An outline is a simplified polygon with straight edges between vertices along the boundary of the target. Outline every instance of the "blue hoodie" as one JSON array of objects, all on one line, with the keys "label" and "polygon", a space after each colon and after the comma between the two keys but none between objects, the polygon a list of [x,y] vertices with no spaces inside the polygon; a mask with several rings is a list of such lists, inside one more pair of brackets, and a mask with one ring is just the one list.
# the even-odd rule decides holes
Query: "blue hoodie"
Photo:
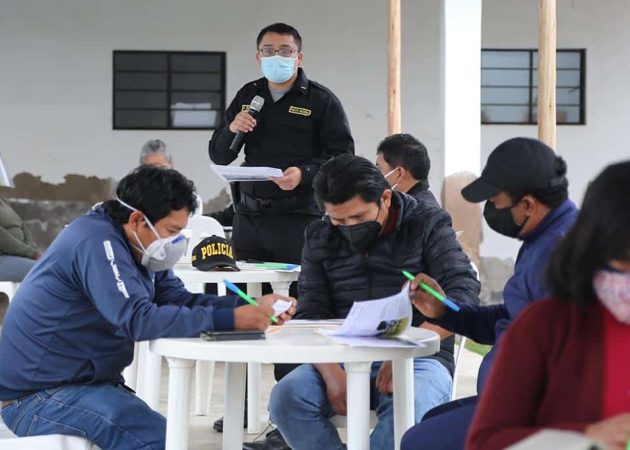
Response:
[{"label": "blue hoodie", "polygon": [[550,294],[545,280],[546,270],[552,254],[560,240],[564,237],[577,217],[578,211],[574,203],[570,200],[566,200],[550,212],[533,231],[522,237],[523,243],[518,253],[512,277],[506,283],[503,293],[504,303],[499,305],[481,306],[457,302],[462,310],[456,313],[449,310],[441,319],[430,321],[483,344],[494,344],[495,346],[485,357],[480,367],[477,387],[480,394],[488,376],[500,337],[525,307],[537,300],[542,300]]},{"label": "blue hoodie", "polygon": [[153,273],[137,263],[121,226],[111,219],[103,206],[96,206],[84,216],[77,219],[62,231],[24,280],[12,301],[6,315],[0,342],[0,400],[11,400],[34,392],[67,384],[87,384],[122,380],[121,372],[133,359],[134,342],[165,337],[193,337],[206,330],[232,330],[234,326],[234,308],[242,304],[238,297],[230,296],[222,297],[189,293],[171,270]]}]

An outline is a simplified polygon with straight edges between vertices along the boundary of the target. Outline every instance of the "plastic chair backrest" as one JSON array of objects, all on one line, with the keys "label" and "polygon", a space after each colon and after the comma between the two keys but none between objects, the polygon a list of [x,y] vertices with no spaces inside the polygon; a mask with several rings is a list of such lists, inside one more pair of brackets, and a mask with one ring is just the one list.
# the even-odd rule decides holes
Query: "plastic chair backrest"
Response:
[{"label": "plastic chair backrest", "polygon": [[205,216],[194,216],[189,219],[187,229],[182,233],[189,238],[189,242],[186,254],[187,257],[190,257],[195,246],[202,240],[207,237],[215,235],[220,237],[225,238],[225,234],[222,225],[215,219]]}]

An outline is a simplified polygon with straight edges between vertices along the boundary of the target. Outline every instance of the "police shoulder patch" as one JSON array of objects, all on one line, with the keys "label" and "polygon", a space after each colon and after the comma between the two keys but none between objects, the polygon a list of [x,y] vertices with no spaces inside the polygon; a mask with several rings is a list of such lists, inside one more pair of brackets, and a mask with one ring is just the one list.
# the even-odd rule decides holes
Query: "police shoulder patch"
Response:
[{"label": "police shoulder patch", "polygon": [[290,106],[288,112],[292,114],[302,115],[303,116],[307,117],[311,115],[312,114],[312,110],[304,108],[294,106]]}]

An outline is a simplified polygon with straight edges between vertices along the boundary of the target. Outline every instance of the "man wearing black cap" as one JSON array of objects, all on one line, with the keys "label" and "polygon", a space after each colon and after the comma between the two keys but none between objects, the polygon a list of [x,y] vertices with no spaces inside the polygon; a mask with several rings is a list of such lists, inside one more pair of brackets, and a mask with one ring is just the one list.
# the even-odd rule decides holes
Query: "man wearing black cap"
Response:
[{"label": "man wearing black cap", "polygon": [[[566,176],[566,163],[549,147],[537,140],[528,138],[515,138],[502,143],[492,152],[480,177],[462,190],[463,198],[474,203],[486,201],[483,214],[488,225],[496,232],[522,241],[512,276],[506,283],[503,294],[504,304],[483,306],[462,303],[460,312],[454,313],[447,310],[442,303],[416,288],[420,280],[442,293],[437,282],[423,273],[418,276],[412,286],[413,303],[431,322],[483,344],[496,345],[502,334],[523,309],[532,302],[546,297],[549,291],[544,278],[546,266],[557,243],[567,232],[576,218],[577,210],[573,202],[568,199],[568,182]],[[421,448],[450,450],[463,449],[467,432],[474,414],[478,397],[474,396],[445,404],[428,412],[421,423],[415,426],[405,434],[401,446],[402,450]],[[481,393],[489,372],[497,345],[484,358],[479,371],[477,389]]]}]

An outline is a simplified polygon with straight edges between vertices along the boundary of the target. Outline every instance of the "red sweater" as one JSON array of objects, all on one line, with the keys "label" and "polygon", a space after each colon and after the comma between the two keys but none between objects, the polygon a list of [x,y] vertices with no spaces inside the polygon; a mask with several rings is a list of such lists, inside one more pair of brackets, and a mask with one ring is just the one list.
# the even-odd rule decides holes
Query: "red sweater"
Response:
[{"label": "red sweater", "polygon": [[504,336],[486,388],[483,393],[467,441],[466,450],[485,450],[502,449],[523,439],[544,428],[552,428],[583,431],[587,425],[623,411],[630,412],[630,365],[627,361],[630,350],[630,327],[619,323],[598,303],[583,307],[568,302],[553,299],[535,303],[525,310]]}]

